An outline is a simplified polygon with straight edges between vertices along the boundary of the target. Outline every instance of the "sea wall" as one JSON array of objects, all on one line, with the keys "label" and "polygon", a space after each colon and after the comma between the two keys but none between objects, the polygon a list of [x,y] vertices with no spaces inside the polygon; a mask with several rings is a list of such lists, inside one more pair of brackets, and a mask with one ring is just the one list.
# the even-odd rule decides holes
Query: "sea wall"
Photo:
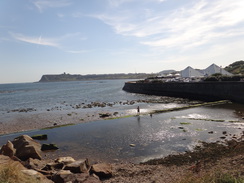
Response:
[{"label": "sea wall", "polygon": [[209,101],[216,100],[220,100],[224,99],[239,103],[244,103],[244,82],[193,82],[185,83],[187,82],[157,83],[142,83],[130,82],[126,82],[123,88],[123,90],[128,92],[144,94],[165,96],[180,97],[187,98],[204,100]]}]

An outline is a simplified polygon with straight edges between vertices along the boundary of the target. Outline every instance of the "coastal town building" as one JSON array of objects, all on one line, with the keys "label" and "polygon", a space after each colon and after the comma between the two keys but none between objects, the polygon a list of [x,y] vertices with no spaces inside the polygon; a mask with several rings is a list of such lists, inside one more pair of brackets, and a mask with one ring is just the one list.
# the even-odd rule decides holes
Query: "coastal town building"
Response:
[{"label": "coastal town building", "polygon": [[191,68],[193,67],[188,66],[187,68],[181,71],[181,77],[185,78],[198,77],[203,77],[204,75],[204,74],[195,69]]},{"label": "coastal town building", "polygon": [[223,75],[231,76],[232,74],[228,72],[222,68],[216,65],[217,64],[213,64],[211,65],[205,69],[201,70],[193,69],[193,68],[189,66],[185,69],[181,71],[181,77],[184,78],[191,78],[195,77],[197,78],[206,76],[210,76],[214,74],[219,73]]},{"label": "coastal town building", "polygon": [[228,72],[222,68],[216,65],[217,64],[213,64],[211,65],[205,69],[203,71],[204,75],[209,76],[213,74],[219,73],[223,75],[231,76],[232,74]]}]

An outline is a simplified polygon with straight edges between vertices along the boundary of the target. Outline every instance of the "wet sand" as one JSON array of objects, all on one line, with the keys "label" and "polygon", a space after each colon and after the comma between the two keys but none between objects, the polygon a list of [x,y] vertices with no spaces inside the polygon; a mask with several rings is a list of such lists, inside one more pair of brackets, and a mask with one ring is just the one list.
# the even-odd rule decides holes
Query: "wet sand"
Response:
[{"label": "wet sand", "polygon": [[86,122],[102,120],[104,118],[101,118],[99,114],[102,113],[108,113],[112,115],[109,117],[118,117],[122,115],[113,115],[113,113],[105,111],[95,111],[93,112],[69,112],[63,113],[65,112],[57,113],[58,112],[50,113],[47,112],[43,113],[34,113],[14,114],[5,115],[5,117],[0,120],[5,122],[0,122],[1,129],[0,127],[0,135],[8,134],[18,132],[40,129],[51,127],[73,124],[85,123]]},{"label": "wet sand", "polygon": [[0,135],[37,129],[41,129],[50,127],[59,126],[70,124],[76,124],[88,122],[93,121],[97,121],[105,119],[107,117],[101,117],[100,113],[101,114],[108,114],[110,118],[117,118],[137,114],[137,106],[140,105],[141,107],[140,113],[144,114],[154,110],[152,106],[163,105],[167,107],[178,106],[184,106],[197,103],[203,103],[200,101],[191,101],[187,99],[166,97],[162,97],[155,100],[137,100],[122,102],[122,101],[114,103],[96,102],[85,104],[84,103],[76,105],[65,104],[64,107],[59,106],[54,108],[37,111],[31,108],[23,109],[15,109],[11,111],[6,112],[2,112],[0,122]]}]

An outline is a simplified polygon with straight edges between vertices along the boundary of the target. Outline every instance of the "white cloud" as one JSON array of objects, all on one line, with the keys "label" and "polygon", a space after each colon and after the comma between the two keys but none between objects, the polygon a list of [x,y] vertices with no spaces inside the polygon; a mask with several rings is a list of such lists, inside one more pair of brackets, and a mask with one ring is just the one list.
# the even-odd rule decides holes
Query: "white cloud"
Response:
[{"label": "white cloud", "polygon": [[87,50],[70,50],[66,51],[66,52],[74,54],[86,53],[90,51]]},{"label": "white cloud", "polygon": [[[146,9],[137,9],[140,11],[136,11],[133,9],[125,10],[120,8],[116,9],[111,9],[111,11],[100,15],[94,16],[112,27],[116,33],[125,36],[130,36],[137,37],[140,41],[141,44],[143,44],[154,47],[173,48],[181,48],[186,49],[208,44],[214,41],[218,41],[221,39],[233,38],[244,34],[240,29],[243,29],[244,18],[243,13],[244,5],[244,1],[240,0],[233,1],[225,0],[218,0],[212,1],[203,0],[199,1],[193,1],[178,8],[170,10],[158,11],[154,10],[151,6]],[[132,0],[110,1],[110,3],[114,5],[114,7],[118,6],[123,3],[132,2]],[[164,2],[159,0],[151,0],[155,2]]]},{"label": "white cloud", "polygon": [[[34,44],[45,46],[49,46],[58,48],[66,52],[73,52],[73,53],[77,52],[81,53],[81,51],[66,51],[69,50],[72,48],[76,47],[75,43],[79,42],[78,43],[83,41],[87,39],[87,38],[82,36],[82,34],[78,32],[74,33],[68,33],[64,35],[57,37],[50,38],[46,38],[40,35],[41,36],[27,36],[19,33],[15,33],[11,32],[9,34],[15,39],[21,41],[29,43]],[[78,48],[77,50],[79,50]]]},{"label": "white cloud", "polygon": [[33,44],[36,44],[45,46],[60,47],[60,46],[57,41],[57,40],[52,39],[44,38],[40,35],[41,36],[35,37],[25,36],[25,35],[18,33],[14,33],[10,32],[10,34],[14,39],[25,42]]},{"label": "white cloud", "polygon": [[43,12],[44,9],[51,8],[56,8],[65,7],[71,5],[71,4],[70,0],[36,0],[32,2],[34,3],[33,4],[37,7],[40,12]]}]

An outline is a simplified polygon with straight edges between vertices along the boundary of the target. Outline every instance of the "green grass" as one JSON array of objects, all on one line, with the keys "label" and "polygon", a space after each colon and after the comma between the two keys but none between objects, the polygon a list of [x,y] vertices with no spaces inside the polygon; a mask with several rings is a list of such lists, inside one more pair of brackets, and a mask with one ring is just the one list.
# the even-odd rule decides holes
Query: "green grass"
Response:
[{"label": "green grass", "polygon": [[137,115],[128,115],[126,116],[115,117],[111,118],[113,117],[109,118],[104,119],[106,120],[111,120],[124,118],[135,117]]},{"label": "green grass", "polygon": [[184,125],[190,125],[192,123],[186,122],[182,122],[179,124]]},{"label": "green grass", "polygon": [[69,123],[71,124],[58,125],[44,128],[40,129],[42,130],[51,129],[63,127],[75,125],[74,123]]}]

